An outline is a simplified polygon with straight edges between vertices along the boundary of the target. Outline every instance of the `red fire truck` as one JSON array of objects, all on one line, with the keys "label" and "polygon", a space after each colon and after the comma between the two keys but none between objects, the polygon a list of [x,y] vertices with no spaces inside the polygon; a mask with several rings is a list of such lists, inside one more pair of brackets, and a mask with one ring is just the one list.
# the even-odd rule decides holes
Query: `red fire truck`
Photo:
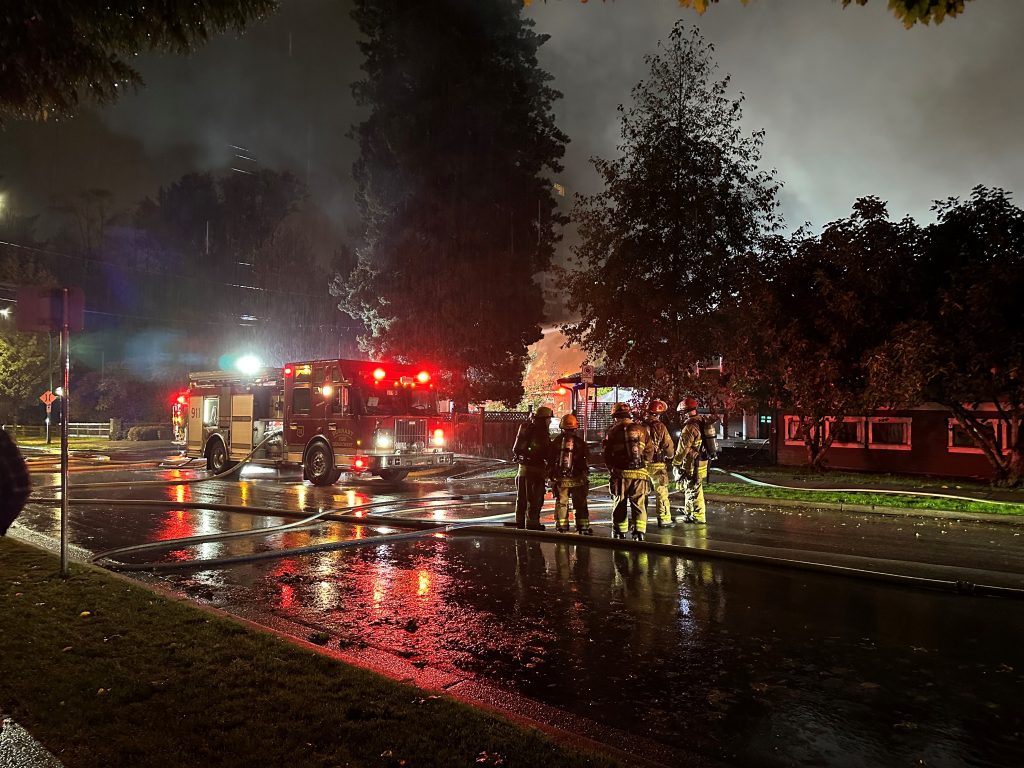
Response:
[{"label": "red fire truck", "polygon": [[281,368],[263,369],[251,375],[221,371],[190,374],[185,444],[187,457],[206,459],[208,468],[216,474],[227,470],[267,440],[252,456],[251,463],[271,466],[302,465],[305,478],[317,485],[333,485],[343,472],[377,475],[389,481],[403,480],[410,471],[453,464],[453,453],[446,449],[445,423],[439,418],[437,394],[430,371],[399,364],[338,359],[290,363]]}]

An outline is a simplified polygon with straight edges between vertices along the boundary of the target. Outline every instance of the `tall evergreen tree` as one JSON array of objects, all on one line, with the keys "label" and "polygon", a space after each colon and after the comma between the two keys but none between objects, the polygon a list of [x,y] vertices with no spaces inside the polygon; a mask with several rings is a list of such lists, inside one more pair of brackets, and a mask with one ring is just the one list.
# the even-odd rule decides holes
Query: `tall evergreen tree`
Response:
[{"label": "tall evergreen tree", "polygon": [[579,320],[562,326],[566,335],[612,371],[623,371],[637,387],[676,396],[680,380],[700,361],[720,352],[721,345],[714,332],[738,282],[738,267],[765,233],[776,225],[776,186],[772,173],[758,168],[763,131],[746,137],[740,130],[741,100],[727,97],[728,77],[717,81],[711,46],[694,30],[678,22],[657,54],[646,57],[651,75],[632,90],[633,106],[622,112],[620,157],[593,161],[606,186],[599,194],[578,199],[573,215],[581,237],[568,272],[569,309]]},{"label": "tall evergreen tree", "polygon": [[354,170],[365,228],[365,243],[352,274],[336,278],[333,288],[341,309],[366,325],[362,346],[370,354],[435,363],[458,374],[451,387],[456,398],[520,401],[528,345],[541,337],[543,294],[533,277],[548,268],[561,221],[546,173],[558,172],[567,137],[555,127],[551,105],[561,95],[548,85],[552,78],[537,65],[537,50],[545,41],[522,16],[522,0],[441,0],[424,4],[392,0],[357,0],[353,15],[364,34],[365,79],[354,86],[357,103],[369,109],[369,117],[354,130],[361,152]]}]

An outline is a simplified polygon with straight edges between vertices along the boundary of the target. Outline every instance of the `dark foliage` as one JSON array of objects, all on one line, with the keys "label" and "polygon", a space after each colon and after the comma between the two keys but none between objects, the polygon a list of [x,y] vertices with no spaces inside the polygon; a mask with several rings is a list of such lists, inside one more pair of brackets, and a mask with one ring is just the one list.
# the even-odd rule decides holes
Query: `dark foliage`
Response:
[{"label": "dark foliage", "polygon": [[747,137],[740,131],[741,100],[727,97],[728,78],[717,80],[712,47],[695,31],[678,23],[657,54],[647,58],[651,76],[633,89],[633,106],[622,112],[620,158],[593,161],[606,186],[598,195],[578,199],[574,213],[581,239],[570,268],[562,274],[569,287],[569,309],[581,320],[563,326],[564,332],[611,372],[624,372],[639,388],[676,397],[682,393],[670,391],[700,362],[720,352],[722,319],[735,299],[732,292],[751,252],[776,223],[776,191],[773,174],[758,169],[762,132]]},{"label": "dark foliage", "polygon": [[54,0],[5,0],[0,15],[0,51],[4,52],[0,68],[0,125],[7,118],[41,119],[73,112],[81,101],[113,102],[124,89],[141,85],[142,78],[129,62],[134,56],[146,51],[185,53],[217,33],[229,30],[240,31],[250,22],[277,8],[274,0]]},{"label": "dark foliage", "polygon": [[512,404],[520,401],[528,345],[540,338],[544,298],[534,276],[548,268],[560,221],[547,173],[558,172],[566,138],[554,125],[551,105],[560,95],[548,85],[551,78],[537,64],[536,52],[546,38],[533,32],[518,0],[448,0],[414,4],[397,0],[359,0],[353,15],[365,36],[365,79],[353,87],[358,103],[370,109],[370,116],[353,131],[361,150],[354,170],[367,237],[355,270],[336,279],[333,289],[341,309],[367,326],[362,347],[373,355],[428,362],[456,372],[451,392],[460,399],[500,399]]}]

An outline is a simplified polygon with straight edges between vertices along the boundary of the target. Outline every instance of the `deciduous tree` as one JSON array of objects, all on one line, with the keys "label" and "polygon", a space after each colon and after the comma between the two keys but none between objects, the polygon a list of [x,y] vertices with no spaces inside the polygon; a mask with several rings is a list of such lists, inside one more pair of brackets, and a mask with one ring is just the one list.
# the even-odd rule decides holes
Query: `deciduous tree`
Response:
[{"label": "deciduous tree", "polygon": [[[928,24],[932,22],[939,25],[947,16],[954,17],[963,12],[966,4],[970,0],[888,0],[888,7],[895,17],[908,29],[919,23]],[[719,3],[719,0],[679,0],[680,5],[691,7],[703,14],[711,4]],[[855,2],[859,6],[866,6],[869,0],[842,0],[842,6],[845,8]],[[750,0],[742,0],[743,4],[747,4]]]},{"label": "deciduous tree", "polygon": [[[921,288],[916,301],[907,304],[906,320],[872,358],[872,384],[892,405],[912,406],[926,400],[945,404],[992,464],[995,483],[1016,486],[1024,480],[1024,316],[1021,299],[1024,294],[1024,210],[1014,204],[1006,191],[978,186],[967,200],[952,198],[935,204],[938,219],[926,232],[923,261],[910,279]],[[995,430],[985,424],[993,408],[997,417]]]},{"label": "deciduous tree", "polygon": [[885,203],[871,196],[856,201],[852,216],[828,224],[819,236],[801,230],[788,240],[767,241],[758,262],[747,276],[736,312],[729,324],[727,359],[736,373],[734,387],[784,410],[798,418],[797,435],[805,445],[809,466],[821,468],[846,416],[872,411],[882,400],[869,383],[868,362],[875,349],[888,341],[895,328],[907,318],[906,307],[916,302],[920,287],[913,279],[919,267],[919,229],[912,219],[893,222],[888,217]]}]

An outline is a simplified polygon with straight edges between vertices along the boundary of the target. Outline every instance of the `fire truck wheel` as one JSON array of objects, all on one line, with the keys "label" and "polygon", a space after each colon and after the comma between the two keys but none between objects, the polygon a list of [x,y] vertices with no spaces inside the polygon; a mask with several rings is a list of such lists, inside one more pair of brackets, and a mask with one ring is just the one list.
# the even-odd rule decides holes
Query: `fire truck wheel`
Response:
[{"label": "fire truck wheel", "polygon": [[309,480],[316,486],[324,486],[333,484],[340,475],[336,470],[332,453],[328,447],[321,443],[316,443],[307,451],[305,461],[305,472]]},{"label": "fire truck wheel", "polygon": [[408,475],[410,470],[395,469],[397,470],[382,470],[379,474],[382,479],[387,482],[402,482]]},{"label": "fire truck wheel", "polygon": [[235,462],[229,461],[226,448],[222,440],[215,438],[209,442],[206,453],[207,461],[207,468],[215,474],[219,474],[234,466]]}]

